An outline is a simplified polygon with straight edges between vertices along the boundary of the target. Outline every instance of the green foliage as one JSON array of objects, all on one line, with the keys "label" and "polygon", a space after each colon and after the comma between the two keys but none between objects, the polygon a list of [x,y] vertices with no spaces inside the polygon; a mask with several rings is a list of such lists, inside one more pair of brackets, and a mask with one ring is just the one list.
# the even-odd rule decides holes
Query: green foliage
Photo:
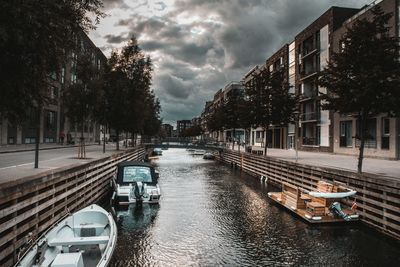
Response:
[{"label": "green foliage", "polygon": [[76,1],[72,0],[64,1],[42,0],[12,1],[0,0],[0,48],[2,52],[0,56],[0,62],[4,68],[0,73],[1,92],[2,96],[0,100],[0,113],[13,121],[21,121],[26,119],[29,107],[42,106],[48,102],[49,74],[59,72],[68,54],[75,46],[75,36],[81,32],[94,28],[94,24],[104,15],[100,10],[103,3],[99,0]]},{"label": "green foliage", "polygon": [[200,136],[202,133],[202,129],[200,125],[194,125],[189,128],[185,129],[183,133],[180,135],[183,137],[193,137]]},{"label": "green foliage", "polygon": [[[254,77],[252,81],[246,84],[246,91],[247,97],[242,105],[248,105],[241,112],[242,116],[243,126],[245,127],[250,125],[255,128],[260,126],[263,127],[266,133],[270,125],[279,126],[285,126],[294,120],[294,113],[297,107],[297,97],[293,94],[289,92],[290,87],[288,83],[285,79],[285,69],[283,68],[271,73],[267,70],[262,70]],[[265,155],[266,153],[267,146],[265,146]]]},{"label": "green foliage", "polygon": [[77,77],[77,82],[72,84],[64,91],[63,100],[66,110],[66,115],[72,123],[78,123],[82,125],[82,132],[84,122],[93,117],[95,108],[96,98],[100,89],[100,85],[97,79],[98,79],[99,74],[96,67],[92,63],[90,54],[83,54],[78,56],[75,72]]},{"label": "green foliage", "polygon": [[328,93],[322,96],[322,108],[332,110],[345,114],[354,115],[360,120],[360,135],[356,137],[361,140],[358,169],[361,174],[364,146],[364,142],[368,138],[367,127],[368,119],[380,113],[399,116],[400,112],[400,79],[399,44],[399,38],[390,36],[388,22],[393,14],[385,14],[380,7],[376,6],[372,11],[373,15],[372,19],[359,19],[348,29],[341,41],[341,52],[333,53],[327,68],[321,72],[319,79],[319,85],[326,88]]},{"label": "green foliage", "polygon": [[114,51],[109,60],[109,65],[103,77],[103,89],[101,94],[103,98],[99,103],[98,116],[104,118],[103,121],[118,132],[125,131],[133,134],[137,133],[152,136],[158,133],[161,125],[161,121],[159,116],[161,109],[159,102],[151,89],[152,69],[151,59],[145,56],[139,47],[136,39],[133,36],[126,46],[122,49],[120,53]]}]

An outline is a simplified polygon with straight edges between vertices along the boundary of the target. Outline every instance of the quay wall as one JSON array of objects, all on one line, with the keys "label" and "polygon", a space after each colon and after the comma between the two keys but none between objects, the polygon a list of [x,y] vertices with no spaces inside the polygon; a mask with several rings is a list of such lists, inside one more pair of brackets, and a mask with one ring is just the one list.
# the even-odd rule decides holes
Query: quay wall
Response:
[{"label": "quay wall", "polygon": [[110,181],[115,171],[115,166],[120,162],[128,160],[139,160],[144,158],[146,152],[144,147],[138,147],[81,165],[75,165],[20,179],[0,185],[0,266],[12,266],[26,248],[52,225],[66,215],[96,202],[108,194],[110,189]]},{"label": "quay wall", "polygon": [[[324,167],[319,167],[282,160],[271,157],[265,157],[252,154],[238,152],[230,150],[222,150],[217,157],[218,161],[236,166],[245,172],[255,177],[266,176],[269,182],[280,187],[283,181],[307,190],[315,189],[317,181],[322,180],[330,182],[337,181],[344,183],[358,192],[355,198],[358,207],[357,209],[362,221],[375,229],[400,241],[400,180],[395,178],[387,177],[366,173],[360,175],[354,172]],[[348,203],[350,206],[354,199],[349,198]]]}]

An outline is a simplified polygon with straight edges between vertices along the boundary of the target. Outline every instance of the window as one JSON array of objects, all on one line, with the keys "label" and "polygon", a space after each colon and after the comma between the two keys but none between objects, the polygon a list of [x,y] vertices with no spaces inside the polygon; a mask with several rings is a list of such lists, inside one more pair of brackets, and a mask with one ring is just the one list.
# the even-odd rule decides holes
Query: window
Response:
[{"label": "window", "polygon": [[137,182],[152,182],[151,171],[150,173],[150,168],[141,166],[125,166],[123,170],[123,179],[122,179],[124,183]]},{"label": "window", "polygon": [[58,95],[58,88],[55,86],[50,86],[49,93],[50,100],[51,98],[52,100],[57,99]]},{"label": "window", "polygon": [[388,118],[382,118],[382,128],[381,145],[381,149],[389,149],[390,147],[390,119]]},{"label": "window", "polygon": [[[365,139],[365,148],[375,148],[377,147],[376,134],[376,118],[374,118],[369,120],[368,119],[367,125],[365,131],[366,138]],[[361,134],[361,132],[359,120],[357,120],[356,124],[357,136],[359,137]],[[356,142],[356,146],[359,147],[361,142],[360,139],[357,139]]]},{"label": "window", "polygon": [[56,128],[56,112],[52,111],[46,111],[46,130],[55,130]]},{"label": "window", "polygon": [[64,66],[61,70],[61,83],[64,84],[65,80],[65,70]]},{"label": "window", "polygon": [[352,147],[352,121],[341,121],[340,124],[340,147]]}]

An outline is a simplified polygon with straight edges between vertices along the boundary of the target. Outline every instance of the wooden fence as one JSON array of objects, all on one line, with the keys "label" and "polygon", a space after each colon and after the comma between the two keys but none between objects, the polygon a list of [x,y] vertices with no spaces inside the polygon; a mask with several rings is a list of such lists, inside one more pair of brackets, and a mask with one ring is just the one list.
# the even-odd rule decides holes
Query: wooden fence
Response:
[{"label": "wooden fence", "polygon": [[[338,181],[346,184],[358,192],[355,198],[358,205],[358,211],[361,216],[361,220],[376,229],[396,239],[400,239],[400,179],[370,174],[364,174],[360,175],[354,172],[322,167],[318,167],[281,160],[270,157],[265,157],[252,154],[235,152],[230,150],[223,150],[217,158],[221,161],[233,165],[254,176],[266,176],[271,183],[280,186],[283,181],[297,186],[306,190],[315,189],[317,181],[324,180],[329,182]],[[355,199],[349,199],[349,204]]]},{"label": "wooden fence", "polygon": [[115,171],[115,165],[120,162],[128,160],[136,160],[143,159],[145,154],[145,149],[142,147],[138,147],[131,150],[85,164],[66,168],[62,168],[43,174],[35,175],[0,185],[0,266],[12,266],[16,261],[19,254],[28,247],[28,243],[40,236],[43,232],[69,212],[73,212],[86,206],[96,202],[108,194],[110,187],[110,179],[113,175]]}]

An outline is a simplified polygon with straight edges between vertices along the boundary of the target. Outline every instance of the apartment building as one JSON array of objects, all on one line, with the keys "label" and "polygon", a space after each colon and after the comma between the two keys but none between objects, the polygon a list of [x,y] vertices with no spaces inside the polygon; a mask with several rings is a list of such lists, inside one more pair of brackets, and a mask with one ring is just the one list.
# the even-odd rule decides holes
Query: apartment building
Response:
[{"label": "apartment building", "polygon": [[191,120],[178,120],[177,123],[177,130],[178,136],[181,136],[183,132],[184,131],[192,126]]},{"label": "apartment building", "polygon": [[[244,86],[242,82],[234,81],[232,81],[225,86],[222,92],[223,96],[223,101],[227,102],[229,98],[234,96],[243,97],[244,97]],[[241,143],[245,141],[246,137],[245,129],[241,128],[238,128],[234,129],[225,129],[223,133],[223,137],[224,141],[232,141],[239,142]]]},{"label": "apartment building", "polygon": [[326,67],[332,50],[333,32],[339,28],[345,20],[357,13],[360,9],[332,7],[323,14],[308,26],[295,37],[295,82],[296,92],[300,97],[299,136],[299,149],[304,150],[327,152],[333,152],[333,112],[321,109],[318,97],[320,93],[326,93],[326,89],[317,86],[317,75],[319,71]]},{"label": "apartment building", "polygon": [[[386,116],[388,114],[381,114],[369,120],[368,125],[368,132],[371,138],[366,141],[365,146],[364,155],[368,157],[375,157],[391,159],[400,159],[400,119]],[[400,36],[400,1],[390,0],[377,0],[366,6],[350,18],[343,22],[343,26],[334,31],[332,35],[332,48],[334,52],[340,52],[340,42],[349,27],[356,21],[360,19],[372,17],[371,9],[377,5],[380,6],[385,13],[394,13],[388,24],[391,28],[389,32],[390,36]],[[333,145],[333,149],[334,153],[357,155],[359,152],[360,141],[354,138],[357,134],[358,130],[358,120],[351,114],[340,114],[336,113],[332,115],[334,120]]]},{"label": "apartment building", "polygon": [[165,137],[172,137],[173,126],[169,124],[162,124],[161,127],[162,131],[165,133]]},{"label": "apartment building", "polygon": [[[71,124],[65,114],[65,109],[62,102],[62,97],[64,90],[68,90],[68,86],[77,81],[76,70],[75,72],[78,51],[73,51],[70,55],[66,64],[58,73],[51,73],[49,77],[51,84],[48,90],[49,103],[43,109],[40,116],[40,134],[39,139],[40,143],[54,143],[59,142],[60,133],[63,132],[65,136],[64,142],[66,141],[67,135],[71,137],[72,141],[76,141],[80,136],[82,130],[80,126]],[[36,142],[36,127],[38,118],[36,112],[31,112],[30,117],[20,125],[11,124],[6,118],[0,119],[0,145],[31,144]],[[106,62],[106,58],[99,48],[96,47],[86,34],[82,31],[78,37],[79,49],[87,51],[91,54],[93,65],[100,70]],[[83,127],[84,136],[87,141],[92,142],[100,140],[100,125],[88,120]]]}]

